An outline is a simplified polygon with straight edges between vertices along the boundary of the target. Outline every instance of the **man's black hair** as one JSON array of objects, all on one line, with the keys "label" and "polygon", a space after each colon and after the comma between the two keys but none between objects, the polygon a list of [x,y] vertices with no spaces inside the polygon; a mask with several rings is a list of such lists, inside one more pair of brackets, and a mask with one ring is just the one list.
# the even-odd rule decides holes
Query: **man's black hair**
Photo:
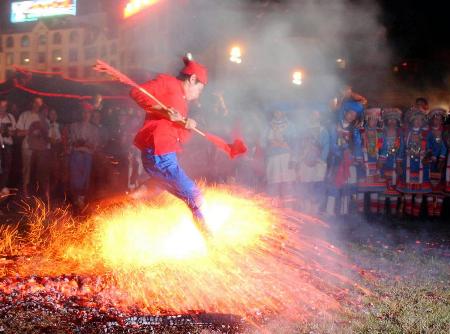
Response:
[{"label": "man's black hair", "polygon": [[[179,76],[178,74],[177,79],[183,81],[190,80],[191,76],[195,74],[193,74],[189,75],[184,73],[179,73]],[[197,78],[195,83],[198,83],[199,82],[198,78]]]}]

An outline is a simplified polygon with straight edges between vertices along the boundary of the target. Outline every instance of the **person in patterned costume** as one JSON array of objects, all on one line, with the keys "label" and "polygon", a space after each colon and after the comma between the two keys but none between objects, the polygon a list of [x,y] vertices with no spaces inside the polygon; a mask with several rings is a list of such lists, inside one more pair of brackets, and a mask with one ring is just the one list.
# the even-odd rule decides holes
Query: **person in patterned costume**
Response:
[{"label": "person in patterned costume", "polygon": [[444,177],[447,152],[447,147],[443,139],[444,129],[444,122],[447,115],[447,111],[441,108],[431,109],[428,115],[429,123],[429,130],[427,138],[427,149],[430,168],[430,178],[432,193],[427,198],[427,203],[428,215],[431,217],[438,217],[441,215],[444,198]]},{"label": "person in patterned costume", "polygon": [[430,175],[430,169],[429,158],[427,152],[427,131],[424,130],[425,122],[425,115],[421,112],[413,112],[409,118],[409,128],[405,136],[405,150],[403,156],[403,172],[400,184],[397,189],[404,194],[405,214],[419,217],[423,200],[423,196],[431,192]]},{"label": "person in patterned costume", "polygon": [[380,197],[380,212],[384,207],[385,201],[387,198],[390,206],[390,214],[394,217],[397,213],[398,204],[401,193],[397,189],[397,184],[402,173],[402,163],[404,152],[404,142],[403,133],[401,127],[402,111],[397,108],[388,108],[383,110],[382,117],[384,128],[382,136],[382,144],[379,153],[378,166],[382,178],[386,184],[385,192]]},{"label": "person in patterned costume", "polygon": [[364,213],[364,197],[367,192],[370,198],[370,213],[377,214],[379,210],[379,195],[384,193],[386,186],[381,178],[380,171],[378,167],[379,152],[382,145],[382,130],[379,126],[381,118],[381,108],[369,108],[364,111],[365,125],[359,129],[360,135],[355,138],[355,157],[358,164],[358,191],[357,195],[358,213]]},{"label": "person in patterned costume", "polygon": [[357,102],[352,101],[344,103],[343,108],[342,116],[337,124],[330,129],[330,147],[329,164],[327,174],[327,180],[328,186],[327,193],[326,214],[333,217],[336,213],[336,206],[338,203],[340,208],[338,214],[345,215],[349,213],[350,198],[356,189],[356,176],[355,161],[353,153],[354,148],[355,138],[359,136],[359,131],[356,125],[364,108],[363,105]]},{"label": "person in patterned costume", "polygon": [[445,127],[443,135],[443,139],[447,149],[447,155],[444,169],[445,177],[443,183],[444,192],[447,197],[450,196],[450,153],[449,155],[450,149],[450,124],[449,124],[445,126]]}]

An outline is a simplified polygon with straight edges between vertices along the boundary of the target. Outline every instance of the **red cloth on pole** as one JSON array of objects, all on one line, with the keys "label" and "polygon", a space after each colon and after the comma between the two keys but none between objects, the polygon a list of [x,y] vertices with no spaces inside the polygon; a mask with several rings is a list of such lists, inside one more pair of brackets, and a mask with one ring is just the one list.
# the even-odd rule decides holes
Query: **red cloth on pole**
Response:
[{"label": "red cloth on pole", "polygon": [[230,158],[232,159],[236,157],[238,155],[245,153],[247,150],[247,148],[242,140],[237,139],[231,144],[226,143],[223,139],[217,136],[207,133],[205,134],[206,138],[211,142],[217,147],[227,153]]}]

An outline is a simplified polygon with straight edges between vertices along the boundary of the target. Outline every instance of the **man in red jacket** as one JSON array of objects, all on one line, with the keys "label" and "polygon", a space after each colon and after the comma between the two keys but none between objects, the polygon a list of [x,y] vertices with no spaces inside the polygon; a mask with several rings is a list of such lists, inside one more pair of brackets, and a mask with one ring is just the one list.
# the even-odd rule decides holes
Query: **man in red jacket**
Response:
[{"label": "man in red jacket", "polygon": [[181,150],[181,144],[186,141],[191,130],[196,127],[196,122],[188,117],[188,102],[198,98],[207,82],[207,69],[202,65],[186,57],[184,58],[185,66],[177,78],[162,74],[140,86],[166,106],[170,108],[169,112],[163,110],[159,104],[136,88],[131,89],[130,95],[146,112],[145,122],[135,137],[134,143],[141,151],[141,156],[144,168],[158,187],[168,191],[185,202],[192,212],[197,225],[203,234],[209,234],[201,209],[202,201],[202,195],[195,182],[188,177],[178,163],[176,153]]}]

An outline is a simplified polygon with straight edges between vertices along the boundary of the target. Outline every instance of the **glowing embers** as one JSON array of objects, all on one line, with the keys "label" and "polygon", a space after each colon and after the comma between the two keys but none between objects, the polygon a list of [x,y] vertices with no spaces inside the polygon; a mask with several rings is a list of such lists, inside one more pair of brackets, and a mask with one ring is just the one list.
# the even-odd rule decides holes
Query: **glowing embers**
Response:
[{"label": "glowing embers", "polygon": [[124,18],[127,18],[134,15],[147,8],[159,2],[159,0],[130,0],[125,6],[123,14]]},{"label": "glowing embers", "polygon": [[41,207],[30,212],[26,236],[19,236],[16,229],[0,229],[0,254],[23,254],[28,248],[29,260],[17,262],[0,271],[0,275],[60,275],[71,273],[82,276],[109,278],[102,284],[102,295],[109,300],[105,301],[120,309],[137,308],[151,314],[170,313],[186,313],[192,310],[202,310],[206,312],[235,314],[251,318],[262,313],[299,319],[339,309],[341,301],[352,303],[351,297],[345,298],[351,290],[364,291],[345,275],[356,269],[338,249],[323,239],[327,228],[321,221],[293,211],[273,209],[268,199],[245,194],[245,189],[215,188],[204,188],[206,221],[213,232],[211,240],[205,241],[195,227],[190,212],[181,201],[170,196],[162,196],[149,202],[138,201],[124,203],[123,199],[106,207],[99,206],[93,216],[81,222],[74,221],[66,211],[54,212]]}]

